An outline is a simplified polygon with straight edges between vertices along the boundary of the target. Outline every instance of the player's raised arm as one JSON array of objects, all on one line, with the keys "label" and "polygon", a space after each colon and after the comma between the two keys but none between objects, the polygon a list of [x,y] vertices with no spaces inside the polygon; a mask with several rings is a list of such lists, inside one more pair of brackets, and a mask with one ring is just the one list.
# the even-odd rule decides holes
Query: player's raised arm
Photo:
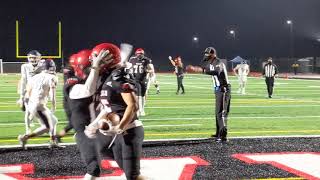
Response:
[{"label": "player's raised arm", "polygon": [[174,60],[173,60],[171,56],[168,57],[168,58],[173,66],[176,66],[176,64]]}]

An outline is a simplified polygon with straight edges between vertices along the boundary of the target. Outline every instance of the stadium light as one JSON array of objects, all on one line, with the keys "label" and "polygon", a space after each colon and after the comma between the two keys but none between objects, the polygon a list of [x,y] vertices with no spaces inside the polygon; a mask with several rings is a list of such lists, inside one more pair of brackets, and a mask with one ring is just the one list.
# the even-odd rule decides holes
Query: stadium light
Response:
[{"label": "stadium light", "polygon": [[195,36],[194,35],[193,40],[194,42],[198,42],[199,40],[199,38]]},{"label": "stadium light", "polygon": [[235,30],[230,30],[229,32],[232,36],[235,41],[236,38],[236,34]]},{"label": "stadium light", "polygon": [[294,56],[294,41],[293,26],[293,21],[291,20],[287,20],[286,22],[290,29],[290,58],[293,58]]}]

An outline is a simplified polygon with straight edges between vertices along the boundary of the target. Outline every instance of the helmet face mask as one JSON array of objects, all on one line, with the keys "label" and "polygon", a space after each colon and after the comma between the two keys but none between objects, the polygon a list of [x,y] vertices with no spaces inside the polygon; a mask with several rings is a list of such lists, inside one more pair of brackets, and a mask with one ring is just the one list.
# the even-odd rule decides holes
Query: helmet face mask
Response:
[{"label": "helmet face mask", "polygon": [[28,52],[27,56],[28,62],[32,64],[34,67],[37,66],[38,63],[41,59],[41,55],[37,50],[33,50],[29,52]]}]

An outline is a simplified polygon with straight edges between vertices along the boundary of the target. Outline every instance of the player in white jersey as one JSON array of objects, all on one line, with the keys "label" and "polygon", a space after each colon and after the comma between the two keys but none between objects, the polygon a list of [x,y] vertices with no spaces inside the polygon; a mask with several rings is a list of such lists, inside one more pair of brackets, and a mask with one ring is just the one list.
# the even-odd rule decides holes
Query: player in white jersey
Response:
[{"label": "player in white jersey", "polygon": [[159,94],[160,92],[159,82],[158,82],[156,78],[156,74],[154,70],[154,69],[153,67],[153,72],[149,72],[147,75],[147,93],[145,94],[148,94],[151,83],[152,84],[154,85],[157,91],[156,94]]},{"label": "player in white jersey", "polygon": [[[56,107],[56,88],[58,80],[55,74],[56,67],[54,62],[50,59],[45,60],[41,60],[38,64],[38,68],[41,69],[41,73],[37,74],[32,77],[27,85],[25,97],[24,101],[28,103],[26,110],[29,114],[28,119],[30,120],[35,117],[39,118],[40,127],[36,129],[32,132],[24,135],[19,135],[18,139],[23,148],[25,148],[25,145],[28,139],[34,137],[41,135],[48,132],[50,136],[51,140],[50,142],[50,146],[57,146],[56,138],[56,126],[58,121],[56,117],[55,117],[53,113]],[[51,110],[47,107],[47,102],[50,97],[52,103]]]},{"label": "player in white jersey", "polygon": [[37,65],[41,58],[41,54],[36,50],[31,50],[27,55],[28,63],[22,64],[21,67],[21,78],[19,81],[18,88],[18,92],[20,96],[19,100],[17,102],[22,110],[23,111],[25,112],[25,118],[26,133],[30,133],[31,130],[30,127],[31,122],[30,121],[28,118],[29,114],[27,111],[25,111],[27,104],[28,103],[24,102],[24,99],[26,92],[27,83],[29,82],[33,75],[37,73],[36,70]]},{"label": "player in white jersey", "polygon": [[243,94],[244,96],[245,92],[246,84],[247,80],[247,77],[250,71],[249,66],[244,59],[241,63],[242,64],[238,64],[233,70],[236,76],[238,76],[239,86],[238,93]]}]

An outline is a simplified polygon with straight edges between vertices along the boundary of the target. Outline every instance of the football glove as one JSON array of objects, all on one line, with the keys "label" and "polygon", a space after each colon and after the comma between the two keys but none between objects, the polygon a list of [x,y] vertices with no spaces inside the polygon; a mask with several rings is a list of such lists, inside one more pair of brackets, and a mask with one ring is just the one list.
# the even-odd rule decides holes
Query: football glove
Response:
[{"label": "football glove", "polygon": [[97,56],[92,56],[92,67],[96,68],[100,66],[99,65],[102,59],[103,59],[109,54],[109,50],[102,50],[102,52],[101,50]]}]

